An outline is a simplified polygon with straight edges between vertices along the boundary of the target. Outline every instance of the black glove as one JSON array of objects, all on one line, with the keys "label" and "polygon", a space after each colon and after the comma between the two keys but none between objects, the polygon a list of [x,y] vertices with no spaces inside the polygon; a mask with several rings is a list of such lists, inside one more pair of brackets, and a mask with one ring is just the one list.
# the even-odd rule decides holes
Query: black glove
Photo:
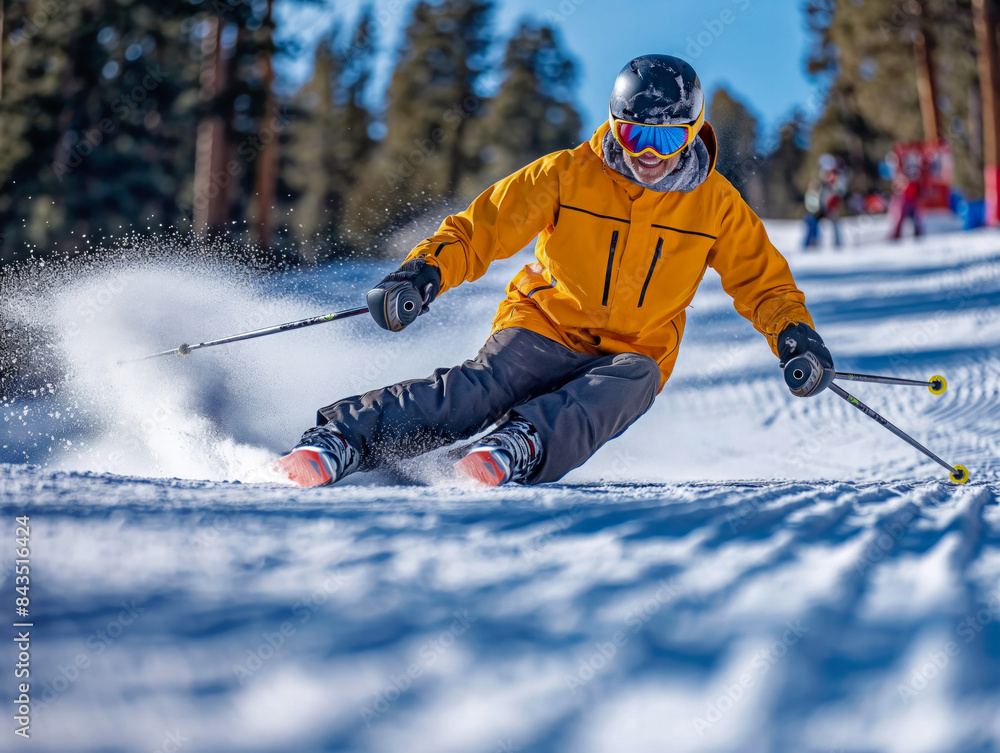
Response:
[{"label": "black glove", "polygon": [[833,360],[821,337],[805,323],[799,323],[785,328],[777,338],[777,347],[781,366],[784,370],[785,381],[792,393],[800,397],[812,396],[824,390],[834,380],[835,372]]},{"label": "black glove", "polygon": [[414,321],[416,317],[425,312],[440,290],[441,276],[436,266],[427,263],[425,259],[415,259],[406,262],[396,271],[390,274],[367,294],[367,303],[371,314],[380,327],[394,332],[399,331]]}]

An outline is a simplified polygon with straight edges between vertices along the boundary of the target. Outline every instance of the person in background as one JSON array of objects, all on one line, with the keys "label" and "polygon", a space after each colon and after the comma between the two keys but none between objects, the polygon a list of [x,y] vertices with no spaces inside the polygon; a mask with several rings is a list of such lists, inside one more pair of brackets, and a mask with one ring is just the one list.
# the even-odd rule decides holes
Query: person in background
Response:
[{"label": "person in background", "polygon": [[840,210],[846,194],[847,182],[847,175],[838,158],[832,155],[825,154],[820,157],[820,176],[821,190],[820,194],[821,216],[830,220],[833,230],[834,247],[838,248],[842,246],[839,221]]},{"label": "person in background", "polygon": [[846,195],[847,181],[847,171],[843,168],[839,159],[831,154],[824,154],[819,159],[820,169],[819,177],[811,180],[805,195],[806,214],[804,218],[806,233],[803,244],[803,249],[818,248],[820,244],[819,223],[824,218],[830,220],[833,230],[833,245],[838,248],[842,245],[839,222],[840,209]]},{"label": "person in background", "polygon": [[[890,168],[897,167],[894,171],[893,186],[894,197],[892,210],[896,219],[894,227],[890,235],[891,241],[900,239],[904,222],[908,218],[912,221],[915,238],[923,235],[923,226],[919,203],[921,192],[921,178],[923,170],[922,163],[918,155],[910,153],[904,160],[902,165],[894,165],[895,160],[890,160]],[[890,157],[896,157],[893,152]]]},{"label": "person in background", "polygon": [[865,205],[865,196],[858,191],[854,191],[849,196],[847,200],[847,205],[851,213],[856,216],[864,214],[866,212]]},{"label": "person in background", "polygon": [[819,246],[819,220],[821,216],[821,186],[819,180],[814,178],[809,183],[804,200],[806,212],[804,216],[804,221],[806,228],[806,233],[803,244],[803,249],[815,248]]}]

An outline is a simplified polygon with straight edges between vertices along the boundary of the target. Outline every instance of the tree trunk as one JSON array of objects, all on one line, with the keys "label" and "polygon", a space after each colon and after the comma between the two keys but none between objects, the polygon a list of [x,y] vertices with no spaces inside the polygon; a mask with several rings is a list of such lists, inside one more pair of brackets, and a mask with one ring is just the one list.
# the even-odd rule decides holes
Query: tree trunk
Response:
[{"label": "tree trunk", "polygon": [[939,139],[939,127],[940,121],[933,63],[933,40],[927,30],[923,7],[920,3],[914,3],[918,26],[913,37],[919,98],[924,132],[924,140],[931,143],[937,143]]},{"label": "tree trunk", "polygon": [[998,164],[998,150],[1000,119],[1000,95],[997,88],[999,83],[997,41],[995,19],[991,0],[973,0],[974,21],[978,51],[977,58],[979,71],[982,118],[982,154],[984,169],[985,199],[985,220],[988,225],[993,226],[1000,224],[1000,168]]},{"label": "tree trunk", "polygon": [[862,137],[865,127],[863,119],[860,115],[855,90],[851,87],[843,91],[843,109],[845,116],[847,144],[847,159],[852,175],[852,189],[864,195],[871,193],[875,188],[870,173],[866,168],[865,145]]},{"label": "tree trunk", "polygon": [[0,0],[0,101],[2,101],[2,87],[3,65],[3,41],[4,11],[3,4],[4,0]]},{"label": "tree trunk", "polygon": [[982,166],[983,156],[983,118],[981,86],[977,80],[968,86],[966,127],[968,134],[968,149],[973,161],[973,166],[978,169]]},{"label": "tree trunk", "polygon": [[200,79],[200,99],[207,112],[198,126],[196,145],[196,158],[194,184],[193,223],[195,231],[201,234],[207,234],[224,226],[228,218],[229,193],[227,189],[234,178],[227,171],[229,149],[225,119],[218,111],[218,102],[226,87],[226,65],[223,54],[221,38],[223,24],[217,16],[210,14],[205,21],[211,25],[202,42],[202,67]]},{"label": "tree trunk", "polygon": [[[276,197],[276,189],[279,133],[265,125],[260,132],[268,131],[272,133],[270,140],[265,143],[259,155],[255,179],[256,208],[255,221],[257,240],[262,247],[262,256],[269,257],[268,250],[273,242],[274,225],[273,214]],[[273,0],[268,0],[266,18],[264,24],[267,34],[266,48],[263,52],[265,70],[264,74],[265,100],[263,123],[268,124],[275,106],[272,90],[274,76],[272,63],[273,57],[273,37],[272,14]]]}]

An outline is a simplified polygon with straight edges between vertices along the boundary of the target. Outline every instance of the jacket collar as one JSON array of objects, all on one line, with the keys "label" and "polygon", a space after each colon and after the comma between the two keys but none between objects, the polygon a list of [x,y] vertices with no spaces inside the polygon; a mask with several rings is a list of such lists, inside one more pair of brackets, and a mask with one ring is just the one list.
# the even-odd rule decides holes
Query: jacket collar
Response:
[{"label": "jacket collar", "polygon": [[[711,125],[706,121],[699,132],[699,134],[707,149],[711,159],[709,175],[715,170],[717,159],[718,147],[716,135]],[[602,161],[604,160],[602,143],[605,134],[610,128],[610,121],[605,121],[594,133],[589,142],[590,148]],[[618,176],[623,181],[632,184],[630,181],[609,168],[605,171],[613,176]]]}]

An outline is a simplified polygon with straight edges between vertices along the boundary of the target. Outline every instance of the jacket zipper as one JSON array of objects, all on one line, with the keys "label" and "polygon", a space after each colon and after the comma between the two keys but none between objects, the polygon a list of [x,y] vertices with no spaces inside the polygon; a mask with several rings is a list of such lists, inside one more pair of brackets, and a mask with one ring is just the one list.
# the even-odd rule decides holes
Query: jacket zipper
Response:
[{"label": "jacket zipper", "polygon": [[660,237],[657,244],[654,254],[653,259],[642,287],[638,303],[638,308],[643,305],[645,295],[656,265],[660,257],[664,238]]},{"label": "jacket zipper", "polygon": [[603,294],[602,305],[607,306],[609,296],[614,259],[619,233],[616,229],[612,234],[611,243],[609,252],[606,276]]}]

